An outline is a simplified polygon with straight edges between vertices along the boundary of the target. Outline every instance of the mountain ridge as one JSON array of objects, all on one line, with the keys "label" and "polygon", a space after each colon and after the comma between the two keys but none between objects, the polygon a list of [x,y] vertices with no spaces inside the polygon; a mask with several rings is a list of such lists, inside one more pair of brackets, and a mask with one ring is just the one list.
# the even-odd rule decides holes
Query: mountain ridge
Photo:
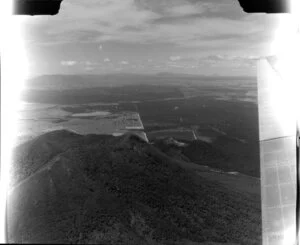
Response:
[{"label": "mountain ridge", "polygon": [[[185,166],[185,161],[167,155],[155,146],[144,142],[136,136],[127,135],[119,137],[96,135],[78,135],[63,130],[45,134],[23,146],[23,151],[17,163],[29,165],[33,163],[35,169],[24,183],[17,186],[11,191],[9,198],[8,212],[9,222],[9,241],[14,242],[22,242],[43,243],[47,242],[72,243],[125,244],[190,244],[229,243],[258,244],[260,240],[260,204],[258,195],[242,196],[240,192],[231,191],[227,188],[206,178],[201,176],[193,169]],[[46,152],[45,161],[40,161],[40,151]],[[32,145],[39,145],[41,150],[30,151]],[[29,163],[27,159],[36,160]]]}]

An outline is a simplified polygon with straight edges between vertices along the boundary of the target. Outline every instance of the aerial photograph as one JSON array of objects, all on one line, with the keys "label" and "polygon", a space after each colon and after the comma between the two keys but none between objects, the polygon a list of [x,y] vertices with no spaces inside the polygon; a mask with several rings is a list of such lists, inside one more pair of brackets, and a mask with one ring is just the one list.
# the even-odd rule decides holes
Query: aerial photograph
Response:
[{"label": "aerial photograph", "polygon": [[272,54],[272,43],[277,23],[277,16],[260,13],[246,14],[236,0],[65,0],[61,4],[59,14],[51,16],[22,16],[22,33],[28,64],[28,76],[21,94],[21,101],[18,111],[18,136],[13,152],[14,157],[10,172],[8,204],[8,242],[13,243],[126,244],[141,245],[262,244],[259,137],[256,65],[259,58]]}]

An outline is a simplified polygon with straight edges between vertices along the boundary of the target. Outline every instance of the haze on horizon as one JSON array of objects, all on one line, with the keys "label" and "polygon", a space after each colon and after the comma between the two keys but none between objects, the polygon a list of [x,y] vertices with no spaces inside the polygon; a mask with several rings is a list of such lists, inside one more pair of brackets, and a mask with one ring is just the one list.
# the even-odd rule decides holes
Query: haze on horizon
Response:
[{"label": "haze on horizon", "polygon": [[80,74],[127,73],[157,73],[164,72],[207,75],[235,76],[252,76],[256,74],[256,58],[271,54],[270,44],[273,39],[279,15],[255,14],[248,14],[244,13],[237,0],[122,0],[88,0],[64,0],[61,5],[60,13],[55,16],[24,16],[20,17],[29,64],[29,76],[48,74]]}]

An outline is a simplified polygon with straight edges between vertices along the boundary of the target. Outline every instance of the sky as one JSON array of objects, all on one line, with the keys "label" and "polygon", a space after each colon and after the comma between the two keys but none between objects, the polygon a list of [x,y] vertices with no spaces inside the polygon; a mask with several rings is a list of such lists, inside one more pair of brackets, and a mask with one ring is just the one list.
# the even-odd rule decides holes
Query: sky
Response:
[{"label": "sky", "polygon": [[270,43],[274,37],[274,33],[277,23],[277,16],[265,14],[250,14],[244,13],[237,0],[74,0],[63,0],[59,14],[54,16],[22,16],[22,27],[27,57],[29,64],[29,72],[31,76],[46,74],[97,74],[123,72],[138,73],[158,73],[165,72],[210,75],[235,75],[252,76],[256,74],[256,58],[271,54]]}]

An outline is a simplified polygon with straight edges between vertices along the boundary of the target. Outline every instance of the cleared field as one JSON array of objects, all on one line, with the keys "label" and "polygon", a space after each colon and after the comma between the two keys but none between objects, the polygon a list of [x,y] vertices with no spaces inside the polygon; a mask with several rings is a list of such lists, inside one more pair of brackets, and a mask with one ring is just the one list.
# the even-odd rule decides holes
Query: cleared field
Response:
[{"label": "cleared field", "polygon": [[150,141],[156,138],[162,138],[171,137],[180,140],[185,140],[190,141],[195,140],[195,138],[193,133],[194,132],[190,130],[190,131],[187,130],[183,131],[173,130],[169,130],[167,131],[159,131],[151,132],[147,133],[147,135]]},{"label": "cleared field", "polygon": [[81,113],[77,113],[72,115],[72,117],[89,117],[102,116],[106,116],[111,114],[110,112],[104,111],[94,111],[96,112]]},{"label": "cleared field", "polygon": [[[134,130],[143,130],[144,128],[139,113],[130,111],[115,113],[111,113],[108,111],[94,111],[78,113],[82,109],[81,106],[76,111],[76,107],[73,107],[74,112],[65,111],[63,106],[54,106],[56,107],[44,108],[43,110],[39,109],[33,109],[29,111],[23,110],[19,115],[19,135],[17,145],[46,132],[55,130],[64,129],[70,130],[80,134],[112,134],[122,132],[122,133]],[[148,138],[146,136],[142,138]]]},{"label": "cleared field", "polygon": [[141,119],[138,113],[134,112],[122,112],[124,113],[117,114],[115,115],[120,115],[115,119],[114,124],[117,130],[140,130],[144,129]]}]

